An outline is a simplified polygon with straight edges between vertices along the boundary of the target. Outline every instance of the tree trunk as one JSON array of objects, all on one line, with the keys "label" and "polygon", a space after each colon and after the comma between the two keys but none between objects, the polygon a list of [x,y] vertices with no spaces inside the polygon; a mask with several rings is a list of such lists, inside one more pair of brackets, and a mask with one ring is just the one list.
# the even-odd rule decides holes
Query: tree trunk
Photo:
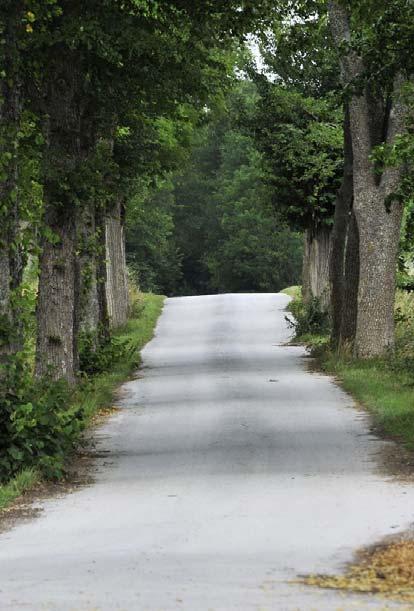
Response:
[{"label": "tree trunk", "polygon": [[[367,83],[361,88],[360,82],[349,103],[353,159],[353,170],[354,210],[359,242],[359,256],[360,266],[354,351],[356,356],[361,358],[385,356],[394,347],[394,306],[397,259],[402,217],[402,206],[400,202],[391,199],[400,186],[404,168],[400,166],[387,167],[379,177],[375,172],[371,160],[372,148],[382,140],[386,146],[393,146],[396,136],[404,133],[407,114],[407,109],[400,94],[404,84],[403,76],[397,74],[394,80],[394,88],[391,103],[387,105],[375,99]],[[350,20],[347,9],[341,3],[329,1],[329,12],[332,34],[341,56],[341,69],[344,86],[353,85],[363,78],[365,70],[363,60],[349,44],[351,40]],[[379,125],[387,127],[385,135],[380,135]]]},{"label": "tree trunk", "polygon": [[360,267],[358,298],[358,309],[355,339],[355,355],[362,358],[368,357],[381,356],[394,348],[394,306],[396,282],[396,271],[402,213],[402,205],[393,203],[392,209],[387,213],[385,198],[383,194],[376,188],[369,189],[365,186],[359,190],[356,187],[355,204],[355,212],[360,241],[359,249]]},{"label": "tree trunk", "polygon": [[321,310],[326,311],[329,309],[330,297],[329,268],[331,235],[330,227],[320,226],[313,230],[307,230],[305,236],[304,260],[303,273],[303,298],[305,303],[309,303],[314,298],[319,299]]},{"label": "tree trunk", "polygon": [[75,339],[76,315],[75,310],[76,254],[76,231],[73,211],[71,209],[63,211],[55,211],[54,206],[47,203],[45,223],[49,230],[53,232],[54,238],[43,240],[40,264],[39,290],[37,308],[37,339],[36,362],[36,375],[40,377],[50,376],[54,379],[65,378],[70,384],[75,381],[76,370]]},{"label": "tree trunk", "polygon": [[1,9],[0,18],[3,40],[3,54],[0,61],[0,71],[4,73],[0,78],[0,155],[2,163],[0,185],[0,205],[1,209],[0,220],[0,364],[6,364],[10,356],[16,353],[22,347],[22,325],[12,298],[13,292],[21,285],[23,260],[21,246],[19,242],[18,160],[18,134],[21,116],[21,91],[19,73],[19,56],[16,37],[22,14],[23,6],[21,2],[8,3]]},{"label": "tree trunk", "polygon": [[15,304],[12,303],[12,294],[19,286],[21,282],[22,263],[21,248],[19,242],[18,162],[18,133],[20,125],[21,111],[20,65],[17,35],[23,12],[23,5],[21,1],[5,2],[0,11],[0,22],[2,27],[3,51],[0,63],[0,141],[1,174],[0,183],[0,352],[0,364],[7,364],[9,356],[15,354],[22,346],[22,327]]},{"label": "tree trunk", "polygon": [[96,348],[98,344],[98,329],[100,321],[99,312],[98,281],[97,247],[96,224],[95,206],[89,205],[85,205],[83,209],[80,213],[80,220],[78,230],[79,248],[80,254],[79,258],[80,276],[80,328],[82,331],[96,336]]},{"label": "tree trunk", "polygon": [[6,364],[11,351],[11,336],[12,328],[11,301],[10,278],[11,277],[9,256],[7,247],[0,247],[0,365]]},{"label": "tree trunk", "polygon": [[109,339],[110,333],[110,326],[108,310],[107,291],[107,273],[106,250],[106,217],[103,209],[100,207],[95,210],[95,218],[97,255],[96,260],[97,286],[98,312],[98,326],[100,341],[104,342]]},{"label": "tree trunk", "polygon": [[40,262],[39,290],[37,308],[37,332],[36,375],[40,377],[50,376],[54,379],[64,378],[71,384],[75,382],[78,364],[77,333],[80,321],[79,310],[79,263],[77,259],[77,225],[79,190],[79,179],[86,157],[81,144],[85,130],[81,120],[82,95],[80,58],[66,47],[57,45],[46,76],[45,95],[47,121],[45,125],[47,147],[43,159],[44,168],[45,234]]},{"label": "tree trunk", "polygon": [[125,250],[125,237],[122,206],[119,200],[107,216],[106,221],[106,272],[107,280],[106,289],[109,319],[111,327],[115,328],[125,324],[128,318],[129,302],[128,285]]},{"label": "tree trunk", "polygon": [[311,292],[310,277],[310,262],[311,240],[311,233],[310,229],[307,229],[304,234],[303,245],[303,254],[302,277],[302,298],[304,303],[309,303],[312,298]]},{"label": "tree trunk", "polygon": [[344,312],[350,305],[347,293],[351,288],[346,276],[346,270],[351,271],[346,265],[347,255],[347,246],[353,244],[352,239],[349,243],[348,233],[353,199],[353,166],[349,111],[348,105],[346,104],[344,122],[344,165],[342,183],[336,200],[332,233],[332,243],[330,265],[331,303],[331,314],[332,324],[331,341],[334,346],[339,346],[341,342],[343,319],[349,317],[350,311]]},{"label": "tree trunk", "polygon": [[339,348],[353,349],[355,339],[357,319],[357,309],[360,267],[359,252],[359,240],[358,227],[353,209],[351,209],[347,229],[345,250],[344,277],[342,311],[340,333],[339,344]]},{"label": "tree trunk", "polygon": [[[358,295],[358,308],[355,341],[355,353],[357,357],[366,358],[386,355],[394,346],[394,310],[397,263],[403,207],[400,201],[389,200],[400,187],[402,168],[390,167],[385,169],[380,179],[376,176],[370,157],[373,145],[371,128],[373,111],[366,90],[362,95],[354,96],[351,102],[351,125],[354,161],[354,210],[358,228],[360,268]],[[397,78],[394,87],[394,97],[388,119],[388,130],[385,142],[391,146],[397,135],[403,132],[406,112],[399,98],[401,84]]]}]

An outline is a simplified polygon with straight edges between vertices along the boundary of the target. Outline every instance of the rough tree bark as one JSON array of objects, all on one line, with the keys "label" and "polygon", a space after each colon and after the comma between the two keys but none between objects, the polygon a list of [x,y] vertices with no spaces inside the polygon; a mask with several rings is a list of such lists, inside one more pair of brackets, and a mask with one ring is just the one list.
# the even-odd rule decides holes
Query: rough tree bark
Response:
[{"label": "rough tree bark", "polygon": [[106,289],[108,312],[111,327],[115,328],[125,324],[128,318],[129,302],[125,247],[124,216],[122,202],[118,200],[106,217],[106,276],[107,280],[106,285]]},{"label": "rough tree bark", "polygon": [[110,333],[110,326],[108,310],[107,291],[107,274],[106,251],[106,218],[105,213],[102,207],[98,207],[95,212],[96,243],[97,249],[96,265],[97,281],[98,317],[98,324],[100,340],[104,342],[109,339]]},{"label": "rough tree bark", "polygon": [[358,296],[360,265],[359,254],[359,237],[357,224],[354,211],[355,210],[351,209],[347,227],[344,264],[344,275],[343,294],[340,336],[340,348],[352,349],[354,344],[356,331],[358,303]]},{"label": "rough tree bark", "polygon": [[76,372],[75,339],[76,326],[75,311],[75,285],[77,272],[75,256],[76,242],[76,228],[72,210],[55,210],[52,203],[46,205],[45,223],[49,230],[53,232],[54,240],[44,239],[40,259],[40,272],[37,311],[37,321],[38,327],[36,357],[36,375],[42,377],[50,375],[54,379],[64,378],[70,383],[74,383]]},{"label": "rough tree bark", "polygon": [[14,354],[21,348],[22,336],[21,323],[15,306],[12,301],[12,293],[21,285],[23,266],[22,246],[18,243],[19,225],[18,171],[18,132],[20,125],[22,100],[19,73],[19,56],[17,34],[21,21],[23,6],[22,2],[8,2],[1,8],[0,21],[2,26],[3,48],[4,52],[0,62],[0,68],[3,73],[0,82],[0,163],[2,178],[0,182],[0,202],[2,210],[0,217],[0,363],[6,363],[9,357]]},{"label": "rough tree bark", "polygon": [[95,207],[91,205],[85,205],[79,214],[78,233],[79,246],[80,290],[80,329],[85,332],[95,336],[96,346],[98,345],[98,339],[97,332],[100,324],[98,286],[98,266],[97,257],[98,253],[97,244]]},{"label": "rough tree bark", "polygon": [[359,268],[353,269],[352,264],[355,264],[355,248],[354,234],[348,234],[349,230],[353,231],[355,227],[350,228],[353,200],[353,165],[349,110],[346,103],[344,115],[344,165],[342,183],[336,199],[332,233],[330,267],[331,301],[331,309],[332,329],[331,338],[333,346],[340,347],[343,342],[353,341],[354,337],[349,337],[350,327],[348,323],[346,335],[344,327],[345,319],[349,324],[351,312],[356,317],[356,309],[352,307],[350,273],[359,277]]},{"label": "rough tree bark", "polygon": [[[387,167],[380,178],[376,175],[370,157],[373,148],[378,142],[378,125],[386,123],[388,127],[382,141],[391,146],[397,134],[403,133],[406,116],[406,110],[399,96],[402,81],[398,74],[394,82],[393,99],[384,113],[384,107],[373,98],[366,85],[353,91],[350,101],[350,120],[353,154],[354,213],[358,230],[360,268],[358,292],[358,302],[354,350],[357,357],[366,358],[385,355],[394,345],[394,309],[396,269],[402,213],[402,204],[396,201],[390,202],[390,197],[398,189],[401,179],[402,167]],[[331,27],[334,39],[342,55],[341,63],[344,85],[355,83],[364,73],[363,59],[353,50],[345,47],[351,40],[348,12],[340,3],[330,2],[329,7]]]},{"label": "rough tree bark", "polygon": [[70,384],[75,382],[77,370],[77,328],[79,324],[79,268],[77,262],[77,233],[76,229],[77,211],[76,190],[73,183],[76,179],[78,169],[82,159],[81,142],[81,113],[79,95],[79,58],[72,56],[66,47],[57,47],[49,68],[46,93],[47,113],[48,120],[46,128],[47,148],[44,159],[45,167],[44,189],[45,211],[44,221],[47,231],[42,243],[37,311],[37,330],[36,375],[40,377],[50,376],[54,379],[65,378]]},{"label": "rough tree bark", "polygon": [[329,307],[330,299],[329,267],[330,253],[331,231],[329,227],[321,225],[316,228],[308,229],[305,234],[303,276],[303,299],[305,303],[309,303],[313,298],[318,298],[322,310],[327,311]]}]

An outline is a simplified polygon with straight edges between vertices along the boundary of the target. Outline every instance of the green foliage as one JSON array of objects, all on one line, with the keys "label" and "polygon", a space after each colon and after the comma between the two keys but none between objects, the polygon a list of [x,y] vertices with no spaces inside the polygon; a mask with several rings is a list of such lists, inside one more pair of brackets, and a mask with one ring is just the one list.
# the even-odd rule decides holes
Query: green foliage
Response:
[{"label": "green foliage", "polygon": [[3,485],[0,484],[0,511],[6,507],[17,498],[32,488],[39,480],[39,472],[32,468],[26,468],[19,473],[7,483]]},{"label": "green foliage", "polygon": [[260,97],[255,115],[252,120],[252,130],[258,146],[267,161],[267,180],[273,191],[273,204],[296,229],[305,229],[321,223],[331,224],[336,194],[342,178],[342,168],[343,136],[341,114],[329,101],[306,97],[298,92],[290,91],[276,83],[270,83],[262,78],[258,78]]},{"label": "green foliage", "polygon": [[194,125],[190,148],[185,166],[151,189],[141,189],[129,202],[127,251],[129,264],[138,274],[139,281],[144,288],[156,288],[168,294],[199,294],[224,291],[275,291],[299,279],[301,264],[301,240],[298,234],[291,231],[272,204],[272,191],[268,184],[262,156],[245,125],[247,118],[252,116],[257,100],[257,93],[254,85],[245,80],[235,83],[220,105],[211,108],[202,123]]},{"label": "green foliage", "polygon": [[81,332],[79,336],[79,367],[80,373],[89,376],[95,375],[110,371],[114,363],[123,359],[128,360],[131,351],[134,351],[134,347],[130,345],[128,341],[121,340],[119,337],[111,336],[102,341],[97,345],[97,338],[100,332]]},{"label": "green foliage", "polygon": [[[36,466],[49,477],[58,477],[62,475],[65,457],[79,436],[81,429],[80,409],[70,405],[71,392],[64,381],[53,383],[48,381],[33,383],[27,373],[22,375],[20,363],[16,363],[14,368],[10,367],[5,385],[6,390],[0,395],[2,418],[0,426],[0,480],[4,481],[29,466]],[[14,376],[18,376],[18,391],[12,389],[17,387]]]},{"label": "green foliage", "polygon": [[395,321],[396,325],[395,336],[396,340],[395,353],[391,360],[394,371],[406,371],[412,375],[414,374],[414,293],[398,290],[396,295],[395,314]]},{"label": "green foliage", "polygon": [[210,284],[216,291],[276,291],[299,278],[301,266],[301,237],[289,229],[271,205],[271,192],[266,183],[263,168],[262,157],[255,148],[251,138],[233,130],[225,134],[221,147],[222,164],[217,174],[215,191],[216,213],[218,217],[219,227],[216,247],[210,249],[206,260],[211,277]]},{"label": "green foliage", "polygon": [[301,296],[292,299],[287,308],[294,318],[286,317],[289,326],[294,330],[295,338],[301,340],[306,336],[312,335],[319,336],[327,336],[329,332],[329,328],[330,322],[328,313],[322,309],[318,298],[314,298],[308,303],[304,303]]},{"label": "green foliage", "polygon": [[[65,472],[65,465],[69,455],[79,441],[80,436],[92,415],[110,399],[115,386],[125,379],[137,364],[140,350],[150,338],[162,307],[163,297],[150,295],[140,296],[140,307],[134,308],[138,316],[130,321],[125,329],[121,330],[94,356],[86,351],[89,341],[85,340],[84,358],[90,374],[77,390],[73,390],[62,380],[55,382],[48,380],[33,382],[30,372],[22,357],[16,357],[8,369],[3,371],[0,399],[2,418],[0,422],[0,481],[6,481],[27,468],[35,468],[47,478],[60,478]],[[87,353],[91,362],[86,361]]]},{"label": "green foliage", "polygon": [[179,289],[179,283],[182,277],[181,266],[181,256],[175,243],[173,213],[174,199],[169,186],[166,182],[165,187],[160,186],[158,191],[147,193],[143,196],[136,195],[131,201],[129,206],[127,250],[129,267],[136,277],[136,281],[143,291],[164,292],[168,294],[175,294]]},{"label": "green foliage", "polygon": [[299,285],[295,285],[293,286],[287,287],[281,290],[280,292],[285,294],[291,297],[293,300],[302,298],[301,297],[302,287]]}]

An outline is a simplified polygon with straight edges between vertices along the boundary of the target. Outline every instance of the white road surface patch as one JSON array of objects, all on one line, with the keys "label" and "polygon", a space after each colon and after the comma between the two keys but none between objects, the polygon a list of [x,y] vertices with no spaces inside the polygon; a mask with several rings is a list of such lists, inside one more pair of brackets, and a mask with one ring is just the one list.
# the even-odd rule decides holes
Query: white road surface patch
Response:
[{"label": "white road surface patch", "polygon": [[378,468],[378,454],[386,443],[371,435],[366,417],[352,406],[352,400],[327,377],[306,371],[303,348],[284,345],[290,336],[283,315],[288,298],[280,294],[241,294],[168,299],[154,338],[144,350],[142,377],[124,385],[120,411],[100,431],[100,449],[110,451],[99,464],[95,484],[64,497],[44,502],[41,516],[0,536],[0,609],[119,610],[304,610],[385,609],[394,606],[378,598],[319,590],[288,583],[300,573],[336,572],[351,558],[355,549],[410,526],[413,520],[414,487],[385,478]]}]

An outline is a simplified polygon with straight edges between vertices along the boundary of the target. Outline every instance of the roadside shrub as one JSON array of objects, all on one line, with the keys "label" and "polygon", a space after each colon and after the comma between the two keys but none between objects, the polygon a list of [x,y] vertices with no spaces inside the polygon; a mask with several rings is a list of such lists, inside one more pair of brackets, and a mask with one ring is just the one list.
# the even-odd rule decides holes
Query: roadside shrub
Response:
[{"label": "roadside shrub", "polygon": [[414,373],[414,293],[398,290],[396,296],[395,320],[396,326],[396,330],[395,334],[396,338],[395,353],[391,361],[392,367],[398,370],[403,369]]},{"label": "roadside shrub", "polygon": [[[23,371],[20,363],[16,362],[7,372],[3,372],[3,384],[0,400],[1,417],[0,426],[0,480],[5,481],[26,467],[37,467],[49,478],[62,477],[65,458],[78,439],[82,428],[81,407],[69,405],[73,394],[65,382],[46,382],[39,383],[31,381],[29,372]],[[18,376],[19,384],[14,383]]]},{"label": "roadside shrub", "polygon": [[299,338],[309,334],[312,335],[325,335],[329,333],[329,326],[330,324],[328,312],[322,309],[319,299],[313,298],[310,302],[305,304],[301,298],[294,298],[289,304],[287,308],[289,312],[293,315],[293,319],[290,317],[286,317],[289,326],[294,329],[295,337]]},{"label": "roadside shrub", "polygon": [[121,338],[112,336],[104,340],[101,344],[97,346],[97,342],[96,333],[84,332],[80,335],[79,342],[79,365],[81,373],[91,376],[103,373],[108,372],[115,363],[122,359],[128,358],[131,348],[128,342]]}]

